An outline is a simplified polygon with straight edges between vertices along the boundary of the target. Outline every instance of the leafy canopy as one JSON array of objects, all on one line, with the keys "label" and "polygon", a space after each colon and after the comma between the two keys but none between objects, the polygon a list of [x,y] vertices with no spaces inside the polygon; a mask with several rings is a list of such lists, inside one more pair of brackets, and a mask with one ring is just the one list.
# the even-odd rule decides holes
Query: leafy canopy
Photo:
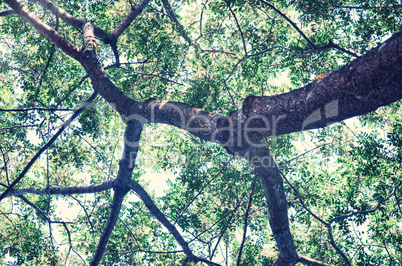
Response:
[{"label": "leafy canopy", "polygon": [[[224,115],[240,108],[247,95],[266,96],[284,93],[326,76],[353,59],[353,54],[364,54],[400,29],[402,16],[399,1],[284,1],[213,1],[171,1],[171,8],[180,24],[176,24],[166,5],[159,0],[151,1],[119,38],[117,44],[120,61],[119,66],[110,45],[98,40],[97,57],[116,86],[133,100],[142,101],[152,98],[186,103],[194,107]],[[284,175],[290,225],[297,251],[304,255],[329,264],[342,265],[345,261],[332,243],[343,252],[353,265],[400,265],[402,261],[402,172],[402,121],[400,101],[358,118],[335,124],[322,129],[274,137],[265,140]],[[271,265],[277,257],[278,249],[271,233],[263,186],[255,178],[254,169],[244,160],[233,156],[220,146],[202,140],[185,131],[166,125],[148,124],[142,133],[133,178],[149,192],[156,205],[179,230],[194,254],[220,264]],[[90,97],[94,90],[86,72],[77,61],[67,55],[16,14],[0,16],[0,148],[1,158],[0,183],[5,189],[16,178],[41,147],[45,145],[78,107]],[[113,193],[110,189],[96,193],[84,194],[40,195],[28,194],[3,200],[0,206],[0,263],[20,265],[85,265],[91,261],[111,211]],[[123,148],[124,126],[118,113],[101,97],[97,97],[37,160],[15,188],[79,187],[100,184],[116,177]],[[134,192],[128,192],[101,261],[101,265],[179,265],[185,258],[182,248]],[[75,17],[88,21],[107,32],[112,32],[139,1],[83,1],[69,0],[53,2]],[[81,32],[34,1],[27,0],[23,3],[43,21],[56,30],[62,37],[79,47],[83,46]],[[307,52],[334,42],[351,52],[335,49]],[[151,179],[156,179],[165,190],[163,194],[154,194]],[[330,225],[331,229],[314,217],[311,212]],[[1,1],[1,13],[10,7]]]}]

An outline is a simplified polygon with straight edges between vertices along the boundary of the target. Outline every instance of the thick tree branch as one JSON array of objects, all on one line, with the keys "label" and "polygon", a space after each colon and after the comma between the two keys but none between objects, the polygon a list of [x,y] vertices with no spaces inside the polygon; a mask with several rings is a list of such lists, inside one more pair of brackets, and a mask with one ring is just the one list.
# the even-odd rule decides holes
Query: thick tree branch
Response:
[{"label": "thick tree branch", "polygon": [[16,13],[18,15],[26,21],[46,37],[53,42],[56,46],[62,50],[68,55],[77,60],[81,58],[78,48],[59,35],[59,33],[42,21],[35,15],[29,11],[26,7],[15,0],[4,0]]},{"label": "thick tree branch", "polygon": [[241,113],[248,119],[254,119],[248,124],[256,128],[261,128],[261,132],[254,131],[257,140],[270,135],[279,135],[311,129],[324,127],[332,123],[341,121],[345,119],[370,112],[396,101],[402,99],[402,77],[400,73],[402,69],[402,33],[400,32],[369,52],[320,80],[315,81],[299,89],[279,95],[262,97],[250,96],[245,99],[242,110],[232,114],[233,118]]},{"label": "thick tree branch", "polygon": [[97,266],[101,260],[105,250],[108,241],[118,218],[124,197],[130,189],[128,185],[130,184],[132,172],[134,168],[136,159],[138,152],[138,145],[142,130],[142,124],[136,121],[132,121],[127,124],[125,134],[123,154],[119,164],[119,170],[113,186],[115,193],[109,217],[101,236],[93,259],[90,265],[93,266]]},{"label": "thick tree branch", "polygon": [[370,52],[320,80],[315,81],[303,87],[284,94],[264,97],[250,96],[245,99],[242,108],[226,116],[206,112],[200,109],[194,108],[188,104],[150,99],[144,102],[137,102],[124,95],[110,80],[98,62],[91,60],[83,62],[90,76],[94,87],[122,116],[124,121],[128,119],[136,119],[142,123],[163,123],[181,128],[204,140],[218,143],[225,147],[232,153],[246,149],[265,137],[279,135],[311,129],[324,127],[329,124],[372,111],[382,106],[387,105],[402,98],[402,77],[399,73],[402,69],[401,51],[402,47],[402,33],[397,34]]},{"label": "thick tree branch", "polygon": [[207,112],[184,103],[173,102],[169,101],[160,101],[152,99],[142,102],[135,101],[124,94],[113,83],[108,77],[101,65],[95,58],[89,58],[83,61],[83,65],[87,72],[90,76],[94,89],[98,91],[101,95],[114,109],[120,113],[124,122],[126,123],[131,120],[140,122],[143,125],[147,123],[159,123],[168,124],[188,131],[196,136],[208,141],[221,143],[225,140],[217,129],[217,121],[223,117],[213,113]]},{"label": "thick tree branch", "polygon": [[98,94],[97,92],[94,92],[88,100],[76,111],[73,114],[62,126],[50,140],[40,149],[25,167],[21,173],[19,175],[2,194],[0,197],[0,201],[7,196],[7,195],[14,187],[25,175],[31,167],[44,151],[55,141],[79,114],[87,108],[91,104]]},{"label": "thick tree branch", "polygon": [[68,24],[78,29],[82,30],[85,23],[85,21],[79,18],[73,16],[67,12],[63,9],[54,4],[52,1],[44,0],[35,0],[39,3],[45,8]]},{"label": "thick tree branch", "polygon": [[268,207],[269,217],[269,221],[273,236],[277,244],[279,252],[279,256],[274,265],[295,265],[299,259],[290,230],[289,226],[287,202],[284,190],[282,177],[279,170],[275,165],[274,160],[269,151],[261,142],[258,147],[251,147],[240,155],[251,163],[255,170],[255,174],[260,180],[263,186]]},{"label": "thick tree branch", "polygon": [[131,174],[134,167],[136,158],[138,153],[138,147],[143,124],[136,119],[132,119],[128,121],[126,121],[127,127],[125,134],[125,143],[123,153],[123,157],[120,164],[117,180],[117,187],[129,188],[136,192],[153,216],[159,220],[172,235],[180,245],[191,262],[204,261],[212,265],[216,265],[216,264],[195,256],[189,248],[187,243],[183,238],[176,228],[157,207],[149,195],[142,186],[138,184],[135,180],[131,179]]}]

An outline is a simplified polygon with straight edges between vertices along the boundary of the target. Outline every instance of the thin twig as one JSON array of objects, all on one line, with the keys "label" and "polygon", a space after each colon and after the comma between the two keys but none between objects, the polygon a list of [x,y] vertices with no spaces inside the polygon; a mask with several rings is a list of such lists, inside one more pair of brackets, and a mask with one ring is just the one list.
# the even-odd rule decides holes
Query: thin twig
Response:
[{"label": "thin twig", "polygon": [[228,7],[235,20],[237,26],[240,33],[243,45],[243,48],[246,56],[248,54],[245,41],[244,35],[238,21],[236,16],[231,7],[230,8],[230,4],[231,3],[227,2]]},{"label": "thin twig", "polygon": [[25,175],[31,167],[45,150],[53,144],[53,143],[63,132],[79,114],[83,111],[91,104],[98,94],[98,92],[94,92],[88,100],[68,119],[51,139],[39,150],[25,167],[18,177],[12,182],[8,188],[4,191],[0,197],[0,201],[7,196],[7,195],[14,187]]},{"label": "thin twig", "polygon": [[171,21],[176,24],[176,28],[177,28],[179,32],[182,36],[190,45],[194,43],[192,41],[190,38],[186,33],[182,25],[181,25],[173,11],[173,10],[168,0],[162,0],[163,5]]},{"label": "thin twig", "polygon": [[12,15],[16,14],[14,10],[4,10],[6,11],[1,11],[0,13],[0,17],[5,16]]},{"label": "thin twig", "polygon": [[292,25],[292,27],[296,29],[299,33],[308,43],[313,49],[317,48],[315,44],[310,40],[298,26],[283,13],[272,4],[269,3],[263,0],[260,0],[262,3],[268,6],[274,10],[277,13],[285,19],[288,23]]},{"label": "thin twig", "polygon": [[65,111],[72,112],[70,111],[75,111],[78,109],[73,109],[55,108],[47,108],[37,107],[33,107],[31,108],[23,108],[5,109],[0,109],[0,112],[20,112],[37,111],[53,111],[51,112],[58,111]]},{"label": "thin twig", "polygon": [[4,130],[8,130],[17,128],[21,128],[34,127],[38,127],[38,125],[17,125],[13,126],[0,128],[0,131]]},{"label": "thin twig", "polygon": [[217,178],[222,171],[226,169],[228,164],[231,162],[232,158],[227,162],[226,162],[222,168],[204,185],[199,191],[189,202],[183,209],[175,219],[173,223],[174,224],[176,224],[177,221],[181,216],[188,208],[194,201],[203,191],[206,187],[210,185],[211,182]]}]

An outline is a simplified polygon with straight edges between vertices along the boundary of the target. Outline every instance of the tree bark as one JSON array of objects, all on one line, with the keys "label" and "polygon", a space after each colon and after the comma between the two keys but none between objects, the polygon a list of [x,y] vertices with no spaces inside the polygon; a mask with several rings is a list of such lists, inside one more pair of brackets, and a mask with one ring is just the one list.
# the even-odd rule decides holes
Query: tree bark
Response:
[{"label": "tree bark", "polygon": [[274,265],[293,265],[297,263],[299,259],[289,227],[288,212],[287,202],[284,190],[282,177],[279,170],[276,165],[267,147],[252,147],[244,153],[241,156],[250,162],[249,163],[255,168],[255,174],[260,180],[263,186],[268,207],[269,219],[270,226],[279,251],[279,256]]}]

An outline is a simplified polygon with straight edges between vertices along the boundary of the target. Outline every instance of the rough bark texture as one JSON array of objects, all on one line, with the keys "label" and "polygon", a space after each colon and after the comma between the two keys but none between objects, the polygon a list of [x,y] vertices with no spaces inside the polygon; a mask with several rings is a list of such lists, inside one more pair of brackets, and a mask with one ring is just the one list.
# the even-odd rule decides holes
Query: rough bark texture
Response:
[{"label": "rough bark texture", "polygon": [[263,186],[268,207],[269,218],[270,226],[280,254],[274,265],[293,265],[297,263],[299,259],[290,230],[289,226],[287,202],[284,190],[282,177],[279,170],[274,162],[274,160],[269,151],[266,147],[251,147],[246,153],[242,154],[244,158],[248,160],[255,170],[255,174],[260,180]]},{"label": "rough bark texture", "polygon": [[[311,129],[324,127],[332,123],[373,111],[382,106],[387,105],[402,98],[402,35],[400,31],[389,39],[363,56],[355,60],[320,80],[315,81],[303,87],[284,94],[266,97],[249,96],[245,100],[241,112],[248,118],[258,115],[264,117],[269,123],[269,131],[254,132],[253,138],[260,139],[268,135],[279,135]],[[250,125],[259,128],[267,127],[263,120],[256,118]]]},{"label": "rough bark texture", "polygon": [[[201,261],[213,264],[204,259],[195,257],[178,231],[155,206],[145,190],[131,179],[143,125],[147,123],[162,123],[181,128],[202,139],[220,144],[230,152],[246,158],[254,168],[263,185],[268,206],[270,226],[280,253],[275,265],[293,265],[299,261],[306,264],[317,265],[325,265],[300,256],[297,254],[289,227],[286,199],[281,174],[268,150],[260,141],[265,137],[324,127],[329,124],[372,111],[382,106],[387,105],[402,98],[402,32],[398,33],[378,47],[338,70],[321,79],[288,93],[267,97],[248,96],[244,101],[242,109],[237,110],[226,116],[207,112],[193,107],[188,104],[150,99],[144,102],[139,102],[129,98],[117,88],[109,78],[96,57],[95,36],[100,37],[103,42],[116,44],[118,37],[142,11],[149,1],[143,0],[137,8],[133,9],[114,32],[110,34],[92,25],[70,15],[47,0],[38,1],[44,6],[67,22],[83,30],[84,34],[84,48],[79,49],[60,36],[57,32],[42,21],[21,4],[13,0],[5,0],[15,13],[24,19],[66,53],[81,63],[90,77],[94,90],[118,111],[127,125],[124,150],[116,180],[92,187],[90,191],[98,191],[112,188],[116,191],[110,216],[99,243],[92,265],[98,265],[101,259],[110,235],[117,220],[124,196],[130,188],[135,190],[144,201],[149,210],[168,228],[182,247],[187,256],[187,261]],[[13,190],[9,187],[10,194],[5,193],[1,196],[22,195],[26,193],[59,193],[86,191],[79,188],[73,189],[65,188],[63,192],[51,187],[46,190]],[[163,1],[168,11],[172,11],[167,1]],[[175,13],[170,13],[173,18]]]}]

